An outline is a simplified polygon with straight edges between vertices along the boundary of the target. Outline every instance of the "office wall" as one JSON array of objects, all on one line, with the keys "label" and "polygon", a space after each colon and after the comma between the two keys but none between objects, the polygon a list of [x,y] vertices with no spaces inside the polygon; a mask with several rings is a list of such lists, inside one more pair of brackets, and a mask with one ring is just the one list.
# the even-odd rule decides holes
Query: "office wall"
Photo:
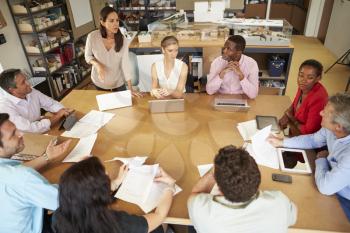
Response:
[{"label": "office wall", "polygon": [[339,57],[350,48],[350,28],[348,24],[350,21],[350,1],[335,0],[334,3],[330,21],[329,24],[325,41],[325,46],[333,53],[338,57]]},{"label": "office wall", "polygon": [[11,16],[10,11],[5,0],[0,0],[0,8],[7,23],[7,26],[1,29],[0,28],[0,33],[4,34],[7,42],[4,44],[0,45],[0,63],[4,69],[13,68],[27,69],[29,72],[29,67],[17,33],[14,23]]}]

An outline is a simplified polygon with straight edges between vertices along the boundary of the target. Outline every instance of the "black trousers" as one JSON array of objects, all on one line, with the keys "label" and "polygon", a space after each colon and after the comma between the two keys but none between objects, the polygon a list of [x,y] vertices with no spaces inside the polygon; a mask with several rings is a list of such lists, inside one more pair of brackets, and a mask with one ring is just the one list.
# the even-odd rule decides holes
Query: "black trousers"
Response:
[{"label": "black trousers", "polygon": [[122,85],[122,86],[112,89],[104,89],[99,87],[95,85],[93,86],[95,86],[97,90],[107,91],[116,92],[123,91],[127,90],[125,84]]}]

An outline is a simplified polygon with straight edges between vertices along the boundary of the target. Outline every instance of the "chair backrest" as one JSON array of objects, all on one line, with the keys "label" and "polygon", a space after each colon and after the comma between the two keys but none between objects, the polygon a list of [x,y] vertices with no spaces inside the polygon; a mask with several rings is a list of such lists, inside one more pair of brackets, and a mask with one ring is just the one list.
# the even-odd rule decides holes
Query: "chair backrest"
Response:
[{"label": "chair backrest", "polygon": [[139,78],[139,82],[138,86],[140,91],[143,92],[150,92],[152,88],[152,86],[151,67],[153,63],[162,59],[163,59],[163,54],[154,54],[150,55],[137,55],[138,73]]},{"label": "chair backrest", "polygon": [[139,69],[137,59],[137,55],[134,53],[133,52],[129,52],[129,56],[130,70],[132,78],[131,81],[132,86],[137,86],[139,83]]}]

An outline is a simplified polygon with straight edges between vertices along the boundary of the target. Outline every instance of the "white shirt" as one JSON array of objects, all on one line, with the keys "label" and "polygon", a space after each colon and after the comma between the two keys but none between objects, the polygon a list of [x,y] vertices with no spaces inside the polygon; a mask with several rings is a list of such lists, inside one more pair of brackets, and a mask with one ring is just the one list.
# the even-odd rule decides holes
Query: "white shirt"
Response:
[{"label": "white shirt", "polygon": [[41,114],[41,108],[49,112],[57,112],[64,107],[63,105],[33,88],[32,87],[32,92],[26,95],[26,99],[22,99],[14,96],[2,90],[2,95],[0,98],[0,113],[8,113],[10,117],[10,121],[14,123],[18,129],[24,132],[41,133],[48,131],[50,129],[51,123],[49,119],[42,119]]},{"label": "white shirt", "polygon": [[225,199],[224,196],[216,196],[204,193],[199,194],[188,200],[188,209],[190,218],[195,228],[198,233],[280,233],[287,232],[287,228],[296,222],[297,214],[297,209],[293,202],[291,202],[281,191],[260,191],[258,197],[247,204],[245,203],[233,203]]},{"label": "white shirt", "polygon": [[121,86],[125,84],[125,81],[131,80],[130,64],[129,59],[128,50],[129,52],[128,46],[130,41],[124,37],[123,45],[120,51],[116,52],[113,46],[110,50],[107,50],[103,42],[103,39],[99,30],[95,30],[88,35],[86,43],[85,54],[85,59],[88,64],[92,59],[96,59],[96,60],[104,65],[106,69],[105,72],[105,77],[104,81],[100,81],[98,72],[95,66],[92,67],[91,79],[95,85],[101,88],[106,89],[113,89]]},{"label": "white shirt", "polygon": [[[174,66],[169,75],[169,78],[166,77],[164,69],[164,59],[161,60],[156,62],[155,61],[155,66],[157,74],[158,82],[160,88],[163,88],[171,90],[176,90],[181,73],[182,65],[183,63],[185,63],[178,59],[175,59],[175,61]],[[185,87],[183,91],[184,93],[185,91]]]}]

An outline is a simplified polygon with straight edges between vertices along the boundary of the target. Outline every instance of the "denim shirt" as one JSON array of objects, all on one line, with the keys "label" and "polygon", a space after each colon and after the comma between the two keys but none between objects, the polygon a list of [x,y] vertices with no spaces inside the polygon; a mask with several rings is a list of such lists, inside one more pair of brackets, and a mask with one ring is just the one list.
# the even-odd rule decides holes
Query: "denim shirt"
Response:
[{"label": "denim shirt", "polygon": [[350,200],[350,135],[337,139],[333,132],[322,127],[319,131],[313,134],[306,135],[285,139],[283,145],[284,147],[306,149],[318,148],[327,145],[329,152],[328,158],[322,158],[316,159],[315,179],[317,187],[322,194],[328,195],[337,194],[349,200]]},{"label": "denim shirt", "polygon": [[20,162],[8,159],[0,158],[0,198],[1,202],[0,213],[0,233],[20,233],[24,232],[29,233],[42,233],[43,217],[43,209],[55,210],[58,206],[58,190],[56,186],[48,183],[48,181],[33,169],[22,165]]}]

